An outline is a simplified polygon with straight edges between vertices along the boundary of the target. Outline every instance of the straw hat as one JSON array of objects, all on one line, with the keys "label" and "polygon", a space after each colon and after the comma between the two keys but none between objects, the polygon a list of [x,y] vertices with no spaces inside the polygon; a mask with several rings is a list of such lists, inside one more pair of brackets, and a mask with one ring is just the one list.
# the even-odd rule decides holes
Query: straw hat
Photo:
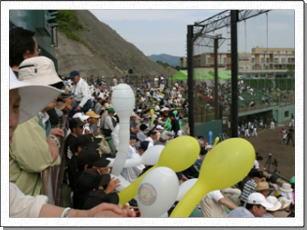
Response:
[{"label": "straw hat", "polygon": [[264,181],[259,181],[257,184],[256,191],[270,190],[270,188],[268,182]]},{"label": "straw hat", "polygon": [[282,184],[282,187],[278,188],[280,189],[280,191],[287,193],[289,193],[293,191],[293,189],[292,189],[290,184],[285,182],[285,183]]},{"label": "straw hat", "polygon": [[274,196],[269,196],[265,199],[268,199],[266,200],[274,206],[270,208],[267,208],[268,211],[276,211],[280,209],[281,209],[282,205],[280,201]]},{"label": "straw hat", "polygon": [[88,116],[92,118],[96,118],[96,119],[100,118],[100,115],[97,114],[93,111],[89,111],[84,115]]},{"label": "straw hat", "polygon": [[28,79],[27,81],[23,81],[17,80],[16,76],[10,68],[10,90],[18,89],[19,94],[21,98],[20,107],[19,123],[24,122],[38,114],[43,108],[47,106],[48,103],[54,99],[59,95],[60,95],[61,91],[53,87],[45,85],[39,84],[33,79]]}]

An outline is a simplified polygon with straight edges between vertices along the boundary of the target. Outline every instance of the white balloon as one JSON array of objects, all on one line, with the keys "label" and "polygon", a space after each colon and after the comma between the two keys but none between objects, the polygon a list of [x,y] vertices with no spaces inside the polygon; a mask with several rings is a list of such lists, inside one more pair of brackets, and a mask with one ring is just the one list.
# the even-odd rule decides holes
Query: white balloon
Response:
[{"label": "white balloon", "polygon": [[122,83],[113,87],[112,92],[111,103],[118,116],[121,117],[121,116],[130,118],[131,115],[135,106],[135,97],[134,93],[132,89],[128,84]]},{"label": "white balloon", "polygon": [[168,213],[166,212],[159,217],[161,218],[167,218],[168,217]]},{"label": "white balloon", "polygon": [[190,179],[184,182],[180,185],[178,195],[176,201],[180,201],[184,196],[196,182],[199,179],[197,178],[192,178],[194,179]]},{"label": "white balloon", "polygon": [[119,133],[119,142],[118,151],[114,163],[113,162],[112,174],[116,175],[120,174],[124,166],[125,162],[128,157],[129,140],[130,132],[130,117],[132,113],[135,106],[135,98],[134,93],[132,89],[129,85],[125,84],[120,84],[113,87],[111,102],[114,109],[119,117],[120,122],[119,125],[120,128]]},{"label": "white balloon", "polygon": [[158,161],[161,153],[164,148],[164,146],[162,145],[154,145],[146,150],[141,157],[142,161],[143,164],[148,165],[155,165]]},{"label": "white balloon", "polygon": [[145,175],[143,180],[139,187],[137,197],[138,206],[141,213],[141,217],[160,217],[166,213],[169,210],[176,200],[179,188],[179,183],[178,178],[175,172],[169,168],[165,167],[157,167]]}]

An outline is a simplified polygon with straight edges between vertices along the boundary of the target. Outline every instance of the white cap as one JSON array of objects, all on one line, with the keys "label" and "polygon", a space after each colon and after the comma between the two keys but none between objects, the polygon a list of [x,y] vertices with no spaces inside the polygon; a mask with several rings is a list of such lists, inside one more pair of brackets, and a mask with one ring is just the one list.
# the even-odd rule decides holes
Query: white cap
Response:
[{"label": "white cap", "polygon": [[167,107],[163,107],[161,110],[161,112],[167,111],[171,110]]},{"label": "white cap", "polygon": [[24,81],[17,80],[16,76],[10,68],[10,90],[17,89],[21,98],[20,107],[20,112],[19,123],[24,122],[38,114],[41,110],[47,106],[49,102],[56,98],[61,92],[61,91],[53,87],[45,85],[37,84],[36,82],[32,82],[32,80]]},{"label": "white cap", "polygon": [[253,192],[255,193],[251,193],[248,197],[248,199],[247,203],[250,204],[260,205],[267,209],[268,211],[268,209],[272,209],[273,207],[273,205],[267,201],[263,194],[257,192]]},{"label": "white cap", "polygon": [[172,132],[168,131],[163,131],[161,134],[161,139],[165,140],[169,140],[170,139],[174,136]]},{"label": "white cap", "polygon": [[79,112],[77,114],[76,112],[73,116],[73,118],[78,118],[83,122],[85,122],[89,117],[90,116],[83,114],[85,113]]}]

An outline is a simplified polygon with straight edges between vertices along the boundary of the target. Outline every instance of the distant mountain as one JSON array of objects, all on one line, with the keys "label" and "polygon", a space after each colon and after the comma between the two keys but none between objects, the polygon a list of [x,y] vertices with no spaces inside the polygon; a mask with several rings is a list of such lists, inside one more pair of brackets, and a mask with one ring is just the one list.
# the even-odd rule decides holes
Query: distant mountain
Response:
[{"label": "distant mountain", "polygon": [[148,56],[151,60],[156,61],[154,62],[158,61],[169,64],[169,65],[174,67],[179,66],[180,66],[180,57],[176,56],[174,56],[166,54],[161,54],[157,55],[152,55]]}]

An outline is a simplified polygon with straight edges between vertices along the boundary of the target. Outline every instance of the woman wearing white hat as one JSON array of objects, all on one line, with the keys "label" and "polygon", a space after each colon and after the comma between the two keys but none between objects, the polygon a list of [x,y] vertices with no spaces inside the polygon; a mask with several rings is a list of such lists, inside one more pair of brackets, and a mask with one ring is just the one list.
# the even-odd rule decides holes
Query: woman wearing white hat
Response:
[{"label": "woman wearing white hat", "polygon": [[274,206],[272,207],[267,209],[268,213],[263,217],[288,217],[290,214],[290,207],[291,201],[284,197],[279,197],[278,199],[274,196],[269,196],[265,199]]},{"label": "woman wearing white hat", "polygon": [[274,196],[269,196],[265,199],[271,204],[272,204],[272,207],[266,208],[267,212],[264,216],[264,217],[268,217],[271,218],[275,216],[274,213],[282,208],[282,205],[280,201]]},{"label": "woman wearing white hat", "polygon": [[286,182],[284,182],[280,188],[279,188],[281,196],[282,196],[288,199],[288,200],[292,200],[291,201],[294,205],[294,201],[293,190],[290,184]]},{"label": "woman wearing white hat", "polygon": [[[36,114],[32,114],[31,119],[24,122],[15,130],[10,149],[9,155],[10,163],[9,174],[10,182],[15,183],[22,192],[29,195],[33,195],[44,194],[48,195],[50,202],[54,201],[54,191],[56,182],[51,180],[52,189],[48,189],[50,168],[57,165],[60,165],[61,161],[59,146],[60,144],[58,138],[62,138],[64,134],[63,130],[59,128],[51,128],[51,124],[47,110],[51,109],[54,105],[54,101],[51,100],[46,103],[39,93],[34,92],[28,95],[30,103],[25,103],[29,106],[34,107],[40,104],[40,102],[34,103],[36,100],[41,99],[45,106]],[[43,56],[36,56],[34,57],[29,57],[21,62],[18,68],[18,80],[32,84],[39,85],[53,85],[62,82],[56,71],[55,66],[52,60]],[[24,121],[23,115],[19,118]]]},{"label": "woman wearing white hat", "polygon": [[[47,204],[47,197],[41,195],[33,197],[34,196],[27,196],[22,193],[15,184],[10,183],[10,206],[9,213],[10,217],[84,217],[107,216],[118,216],[122,217],[135,216],[134,210],[122,209],[115,205],[109,204],[101,204],[89,210],[74,210],[76,209],[58,207],[53,205]],[[18,81],[10,68],[10,81],[9,104],[9,140],[12,141],[13,134],[20,121],[25,121],[33,116],[47,105],[47,103],[60,94],[54,87],[31,84],[31,82],[27,82]]]}]

